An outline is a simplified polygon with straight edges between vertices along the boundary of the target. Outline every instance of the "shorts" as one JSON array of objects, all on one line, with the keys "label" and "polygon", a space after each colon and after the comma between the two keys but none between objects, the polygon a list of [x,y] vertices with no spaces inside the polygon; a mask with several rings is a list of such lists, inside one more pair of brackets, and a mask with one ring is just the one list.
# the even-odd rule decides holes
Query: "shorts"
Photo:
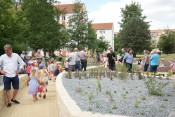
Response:
[{"label": "shorts", "polygon": [[148,70],[149,64],[145,64],[144,67],[144,72],[147,72]]},{"label": "shorts", "polygon": [[54,73],[54,76],[57,76],[59,74],[59,70],[57,68]]},{"label": "shorts", "polygon": [[150,72],[157,72],[157,69],[158,65],[152,65],[154,66],[150,66]]},{"label": "shorts", "polygon": [[3,76],[4,90],[10,90],[11,88],[11,84],[12,82],[13,89],[19,89],[19,77],[17,76],[9,78],[11,77],[9,77]]}]

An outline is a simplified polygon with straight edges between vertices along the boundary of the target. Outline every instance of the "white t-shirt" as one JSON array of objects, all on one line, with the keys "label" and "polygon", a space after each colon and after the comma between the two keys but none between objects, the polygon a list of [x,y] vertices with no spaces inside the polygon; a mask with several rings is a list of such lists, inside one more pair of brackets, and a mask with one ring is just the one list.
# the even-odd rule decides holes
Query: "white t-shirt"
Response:
[{"label": "white t-shirt", "polygon": [[75,65],[76,63],[76,53],[73,52],[69,54],[69,65]]},{"label": "white t-shirt", "polygon": [[12,53],[11,57],[9,57],[5,54],[0,57],[0,65],[4,66],[3,67],[2,69],[6,72],[7,72],[6,77],[10,77],[11,78],[16,76],[16,72],[18,69],[18,65],[21,70],[23,68],[25,64],[19,55],[15,53]]},{"label": "white t-shirt", "polygon": [[51,72],[49,71],[54,71],[54,64],[52,63],[50,64],[48,69],[50,69],[47,71]]}]

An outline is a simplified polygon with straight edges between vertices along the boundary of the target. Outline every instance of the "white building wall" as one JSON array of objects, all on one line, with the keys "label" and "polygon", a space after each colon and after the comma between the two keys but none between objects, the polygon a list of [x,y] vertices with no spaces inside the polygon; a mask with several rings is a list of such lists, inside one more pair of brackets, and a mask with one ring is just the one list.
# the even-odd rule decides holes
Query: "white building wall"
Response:
[{"label": "white building wall", "polygon": [[114,31],[112,30],[98,30],[96,31],[97,37],[97,39],[107,40],[105,41],[109,42],[110,48],[111,46],[114,50]]}]

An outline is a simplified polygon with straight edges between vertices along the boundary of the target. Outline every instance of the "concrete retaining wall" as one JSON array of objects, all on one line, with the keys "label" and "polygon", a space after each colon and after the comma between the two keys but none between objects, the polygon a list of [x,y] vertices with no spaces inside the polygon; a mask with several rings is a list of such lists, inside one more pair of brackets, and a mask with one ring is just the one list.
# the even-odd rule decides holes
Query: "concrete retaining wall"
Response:
[{"label": "concrete retaining wall", "polygon": [[[4,90],[4,86],[2,86],[4,85],[0,86],[0,111],[5,105],[6,107],[7,101],[6,95]],[[20,90],[19,91],[23,88],[25,87],[27,83],[28,75],[24,74],[23,75],[19,75],[19,76]],[[12,88],[12,87],[11,86],[11,88]]]}]

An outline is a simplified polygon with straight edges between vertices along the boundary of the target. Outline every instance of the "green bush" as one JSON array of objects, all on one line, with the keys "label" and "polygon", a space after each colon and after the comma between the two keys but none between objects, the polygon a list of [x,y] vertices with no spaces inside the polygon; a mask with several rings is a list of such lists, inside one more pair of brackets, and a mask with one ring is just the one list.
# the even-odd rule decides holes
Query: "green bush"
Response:
[{"label": "green bush", "polygon": [[162,96],[163,95],[163,91],[164,87],[169,83],[164,83],[158,82],[154,79],[152,78],[147,81],[145,81],[145,84],[148,89],[149,94],[158,96]]}]

